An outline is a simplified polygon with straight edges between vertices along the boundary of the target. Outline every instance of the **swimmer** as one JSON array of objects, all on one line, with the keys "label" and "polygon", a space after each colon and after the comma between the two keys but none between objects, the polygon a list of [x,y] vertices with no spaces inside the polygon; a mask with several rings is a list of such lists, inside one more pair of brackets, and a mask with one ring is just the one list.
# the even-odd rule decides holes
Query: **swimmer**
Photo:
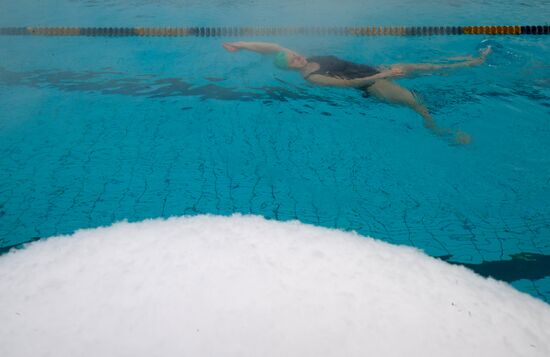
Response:
[{"label": "swimmer", "polygon": [[456,63],[436,64],[429,63],[407,64],[395,64],[389,67],[380,66],[376,67],[349,62],[333,56],[319,56],[306,58],[296,52],[273,43],[257,42],[231,42],[222,44],[227,51],[234,52],[243,49],[263,54],[274,54],[274,64],[279,68],[298,71],[305,80],[317,85],[343,87],[354,87],[365,92],[365,95],[370,95],[389,103],[408,106],[422,116],[425,126],[437,135],[443,136],[453,134],[455,143],[462,144],[468,144],[471,140],[469,135],[459,130],[452,132],[451,130],[438,127],[427,109],[411,91],[393,82],[392,79],[403,77],[409,77],[423,73],[445,69],[476,66],[485,62],[487,56],[491,51],[491,46],[480,51],[479,56],[475,57],[470,56],[453,58]]}]

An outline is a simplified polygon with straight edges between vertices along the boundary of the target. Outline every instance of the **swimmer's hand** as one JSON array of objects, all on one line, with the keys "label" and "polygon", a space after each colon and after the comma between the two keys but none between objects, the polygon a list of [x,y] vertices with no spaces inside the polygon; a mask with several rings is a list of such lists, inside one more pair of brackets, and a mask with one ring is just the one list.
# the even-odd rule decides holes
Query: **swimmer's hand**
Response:
[{"label": "swimmer's hand", "polygon": [[386,69],[372,76],[365,78],[369,78],[373,80],[372,81],[380,79],[393,78],[401,77],[405,75],[405,70],[403,66],[401,65],[394,65],[387,69]]},{"label": "swimmer's hand", "polygon": [[242,48],[242,44],[239,42],[226,42],[228,43],[224,43],[223,46],[227,51],[231,52],[235,52]]},{"label": "swimmer's hand", "polygon": [[405,72],[403,66],[398,65],[394,65],[388,69],[371,76],[347,80],[343,81],[348,84],[342,86],[351,86],[358,87],[363,86],[366,84],[370,84],[380,79],[393,78],[405,76]]},{"label": "swimmer's hand", "polygon": [[382,73],[386,74],[385,77],[385,78],[396,77],[401,77],[405,75],[405,70],[404,66],[400,65],[392,65],[389,70],[382,72]]}]

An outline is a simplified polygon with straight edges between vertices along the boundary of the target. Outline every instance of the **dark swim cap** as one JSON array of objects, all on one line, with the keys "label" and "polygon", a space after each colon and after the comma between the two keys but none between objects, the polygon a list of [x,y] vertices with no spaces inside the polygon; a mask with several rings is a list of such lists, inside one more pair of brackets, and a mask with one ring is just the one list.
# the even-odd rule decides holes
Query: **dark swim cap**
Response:
[{"label": "dark swim cap", "polygon": [[287,69],[289,68],[288,59],[288,55],[286,51],[280,51],[276,53],[274,60],[274,65],[282,69]]}]

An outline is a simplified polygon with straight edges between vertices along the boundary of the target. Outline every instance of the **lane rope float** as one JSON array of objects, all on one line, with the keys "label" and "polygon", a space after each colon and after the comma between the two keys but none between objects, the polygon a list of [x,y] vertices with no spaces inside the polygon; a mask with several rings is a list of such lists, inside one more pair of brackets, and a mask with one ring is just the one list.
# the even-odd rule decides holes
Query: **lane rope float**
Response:
[{"label": "lane rope float", "polygon": [[182,37],[186,36],[205,37],[273,36],[312,35],[359,36],[425,36],[448,35],[546,35],[550,33],[549,25],[529,26],[374,26],[352,27],[0,27],[0,35],[9,36],[79,36],[102,37],[125,37],[129,36],[148,37]]}]

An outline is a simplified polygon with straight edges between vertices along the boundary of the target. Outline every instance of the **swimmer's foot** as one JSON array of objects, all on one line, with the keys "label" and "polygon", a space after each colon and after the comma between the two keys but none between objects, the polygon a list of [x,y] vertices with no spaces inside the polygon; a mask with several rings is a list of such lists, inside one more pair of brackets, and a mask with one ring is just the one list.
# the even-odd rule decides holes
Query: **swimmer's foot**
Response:
[{"label": "swimmer's foot", "polygon": [[488,46],[484,48],[479,50],[479,57],[477,57],[469,61],[469,65],[472,66],[478,65],[484,63],[488,55],[492,52],[492,47],[490,46]]},{"label": "swimmer's foot", "polygon": [[455,134],[454,140],[455,144],[464,145],[466,145],[471,143],[471,136],[463,131],[457,130]]},{"label": "swimmer's foot", "polygon": [[479,50],[480,56],[481,57],[485,59],[492,51],[492,47],[490,45],[486,47]]},{"label": "swimmer's foot", "polygon": [[455,131],[447,128],[443,128],[437,127],[433,121],[426,121],[425,119],[424,123],[425,127],[426,127],[432,131],[432,133],[440,137],[444,137],[451,142],[456,145],[466,145],[470,144],[472,140],[469,134],[460,130]]}]

